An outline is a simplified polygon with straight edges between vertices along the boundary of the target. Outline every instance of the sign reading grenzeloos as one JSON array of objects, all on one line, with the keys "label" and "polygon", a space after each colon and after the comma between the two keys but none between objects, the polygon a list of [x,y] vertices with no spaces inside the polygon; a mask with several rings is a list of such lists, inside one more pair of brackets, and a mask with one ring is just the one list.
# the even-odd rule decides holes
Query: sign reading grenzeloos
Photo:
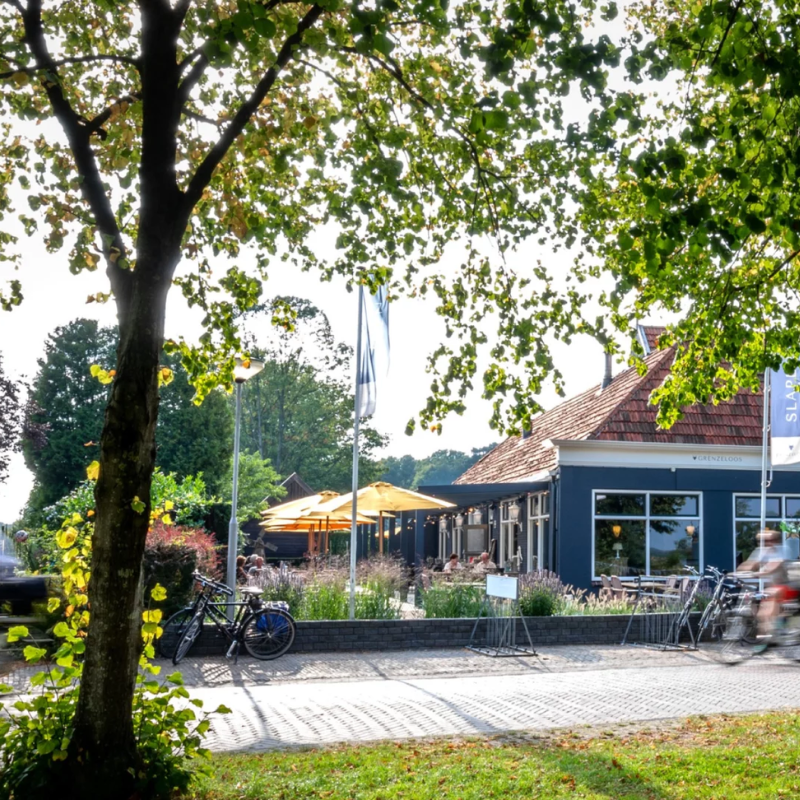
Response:
[{"label": "sign reading grenzeloos", "polygon": [[800,463],[800,393],[797,389],[800,384],[800,369],[788,375],[781,369],[771,373],[771,464],[776,465],[786,465]]}]

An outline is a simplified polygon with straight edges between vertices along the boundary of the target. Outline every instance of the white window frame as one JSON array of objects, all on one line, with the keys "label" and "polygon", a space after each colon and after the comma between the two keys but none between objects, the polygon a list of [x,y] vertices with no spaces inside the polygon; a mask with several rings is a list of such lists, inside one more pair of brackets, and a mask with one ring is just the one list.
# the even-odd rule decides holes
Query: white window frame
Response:
[{"label": "white window frame", "polygon": [[439,522],[438,534],[439,532],[439,558],[444,562],[446,562],[449,555],[446,551],[446,544],[449,531],[449,525],[446,525],[444,530]]},{"label": "white window frame", "polygon": [[[533,549],[534,523],[538,523],[537,549],[537,557],[539,561],[537,568],[540,571],[543,567],[541,563],[544,546],[544,537],[545,523],[549,524],[550,514],[550,490],[529,494],[527,512],[527,539],[526,572],[533,572]],[[541,501],[546,495],[548,499],[548,511],[545,515],[541,513]]]},{"label": "white window frame", "polygon": [[[593,581],[601,581],[600,576],[596,572],[595,550],[596,520],[633,520],[645,522],[645,574],[650,575],[650,519],[659,521],[686,520],[699,520],[699,539],[698,570],[701,574],[704,570],[704,544],[705,532],[703,514],[704,505],[703,492],[692,490],[671,491],[654,489],[646,490],[594,489],[592,495],[591,550]],[[605,515],[596,513],[597,495],[645,495],[645,512],[643,516],[623,515]],[[690,495],[698,497],[698,514],[693,516],[686,515],[676,516],[662,516],[650,514],[650,495],[661,496],[686,496]],[[633,579],[637,576],[619,576],[623,579]]]},{"label": "white window frame", "polygon": [[[779,526],[783,523],[792,523],[800,524],[800,518],[786,516],[786,499],[800,499],[800,493],[771,493],[767,492],[767,499],[780,498],[780,517],[765,517],[767,528],[771,524]],[[736,522],[760,522],[760,518],[736,516],[736,499],[740,497],[749,497],[761,499],[761,492],[735,492],[732,496],[732,516],[733,520],[732,535],[732,564],[736,567]],[[782,535],[782,543],[786,542],[786,533],[778,527]],[[746,554],[746,558],[751,554]]]},{"label": "white window frame", "polygon": [[512,554],[507,558],[506,551],[506,540],[509,532],[513,532],[514,526],[519,524],[519,520],[513,521],[510,514],[510,504],[517,501],[503,501],[500,505],[501,510],[500,517],[500,546],[499,550],[500,560],[497,566],[506,569],[510,569],[512,565],[506,565],[507,560],[516,554]]}]

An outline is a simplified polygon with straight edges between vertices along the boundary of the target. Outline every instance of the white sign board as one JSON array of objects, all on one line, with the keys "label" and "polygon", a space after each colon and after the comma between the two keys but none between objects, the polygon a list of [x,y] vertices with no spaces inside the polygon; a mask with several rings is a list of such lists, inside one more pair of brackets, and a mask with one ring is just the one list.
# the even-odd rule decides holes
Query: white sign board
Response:
[{"label": "white sign board", "polygon": [[495,575],[486,575],[486,595],[492,597],[497,597],[514,600],[518,600],[518,579],[514,577]]}]

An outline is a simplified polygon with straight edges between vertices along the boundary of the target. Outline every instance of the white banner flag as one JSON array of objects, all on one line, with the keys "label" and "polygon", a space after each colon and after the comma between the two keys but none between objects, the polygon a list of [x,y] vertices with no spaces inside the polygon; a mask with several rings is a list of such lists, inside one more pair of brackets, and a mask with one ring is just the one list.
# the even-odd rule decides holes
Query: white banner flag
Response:
[{"label": "white banner flag", "polygon": [[388,374],[390,345],[389,340],[389,306],[385,287],[381,287],[374,296],[362,290],[361,295],[363,305],[362,326],[362,350],[358,365],[358,383],[360,387],[360,407],[358,411],[358,417],[367,417],[375,413],[379,385]]},{"label": "white banner flag", "polygon": [[795,388],[800,385],[800,370],[788,376],[783,369],[771,372],[771,414],[770,426],[771,440],[771,462],[773,466],[800,463],[800,411],[799,407],[800,393]]}]

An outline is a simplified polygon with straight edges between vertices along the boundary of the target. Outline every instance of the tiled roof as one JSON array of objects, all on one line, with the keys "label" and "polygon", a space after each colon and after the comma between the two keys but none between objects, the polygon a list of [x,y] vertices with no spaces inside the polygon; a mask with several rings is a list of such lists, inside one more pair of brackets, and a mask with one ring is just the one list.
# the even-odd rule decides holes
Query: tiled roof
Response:
[{"label": "tiled roof", "polygon": [[532,475],[556,467],[556,450],[543,444],[548,440],[593,440],[684,443],[711,445],[760,445],[762,436],[762,409],[761,392],[741,391],[731,402],[705,406],[692,406],[685,410],[683,419],[667,431],[656,427],[656,408],[648,403],[650,395],[663,381],[669,372],[673,350],[654,351],[644,359],[649,371],[643,378],[632,368],[620,373],[604,391],[597,386],[533,418],[530,435],[510,437],[477,462],[456,480],[455,484],[488,483],[506,483],[526,480]]}]

